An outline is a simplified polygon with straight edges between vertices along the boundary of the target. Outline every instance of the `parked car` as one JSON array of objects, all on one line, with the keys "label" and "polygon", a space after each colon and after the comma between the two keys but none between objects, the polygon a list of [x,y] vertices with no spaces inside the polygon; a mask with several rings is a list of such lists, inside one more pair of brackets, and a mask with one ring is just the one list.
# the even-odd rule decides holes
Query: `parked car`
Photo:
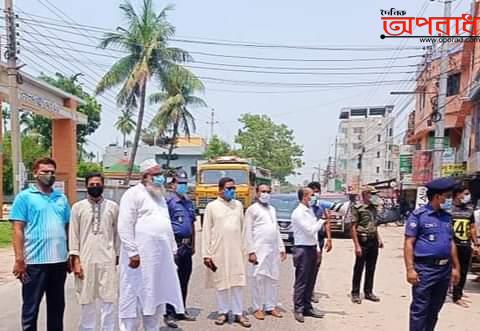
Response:
[{"label": "parked car", "polygon": [[280,229],[281,237],[284,243],[287,250],[288,250],[294,245],[293,232],[291,221],[291,216],[294,210],[298,205],[298,201],[297,196],[294,192],[289,194],[272,194],[270,203],[276,209],[279,228]]},{"label": "parked car", "polygon": [[[340,234],[341,236],[349,238],[351,235],[350,230],[351,232],[351,215],[349,210],[345,215],[337,212],[330,211],[330,226],[332,233],[332,235],[336,234]],[[320,200],[325,200],[333,202],[338,202],[342,203],[347,202],[350,200],[349,196],[345,194],[333,193],[325,193],[320,196]]]}]

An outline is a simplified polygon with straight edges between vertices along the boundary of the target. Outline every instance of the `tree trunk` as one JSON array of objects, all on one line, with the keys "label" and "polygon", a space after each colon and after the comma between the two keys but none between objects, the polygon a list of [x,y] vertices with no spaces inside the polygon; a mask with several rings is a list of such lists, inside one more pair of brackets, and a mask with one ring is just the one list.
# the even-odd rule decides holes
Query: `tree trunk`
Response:
[{"label": "tree trunk", "polygon": [[179,119],[177,118],[174,124],[173,128],[172,141],[170,145],[167,158],[166,167],[168,169],[170,165],[170,162],[173,151],[176,145],[176,141],[178,133]]},{"label": "tree trunk", "polygon": [[123,148],[127,147],[126,146],[126,134],[127,133],[123,132]]},{"label": "tree trunk", "polygon": [[147,77],[145,77],[142,83],[140,94],[140,104],[136,128],[135,135],[132,147],[132,150],[125,182],[128,187],[130,181],[133,170],[135,159],[137,152],[138,147],[141,133],[144,114],[146,94],[147,84]]}]

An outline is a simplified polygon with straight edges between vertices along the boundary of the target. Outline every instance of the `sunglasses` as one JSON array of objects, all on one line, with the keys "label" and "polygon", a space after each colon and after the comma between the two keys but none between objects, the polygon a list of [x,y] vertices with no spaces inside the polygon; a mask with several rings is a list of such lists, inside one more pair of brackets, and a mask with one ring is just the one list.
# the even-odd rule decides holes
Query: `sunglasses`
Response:
[{"label": "sunglasses", "polygon": [[271,193],[271,190],[260,190],[260,193]]}]

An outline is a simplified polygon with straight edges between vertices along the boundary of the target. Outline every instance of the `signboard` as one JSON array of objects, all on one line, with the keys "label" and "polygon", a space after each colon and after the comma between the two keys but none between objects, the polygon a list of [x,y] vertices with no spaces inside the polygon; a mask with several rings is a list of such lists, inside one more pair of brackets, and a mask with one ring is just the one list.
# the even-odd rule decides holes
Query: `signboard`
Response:
[{"label": "signboard", "polygon": [[413,155],[411,154],[400,154],[399,158],[400,166],[399,164],[401,174],[411,174],[412,172],[412,159]]},{"label": "signboard", "polygon": [[413,182],[422,185],[432,180],[432,170],[433,166],[432,157],[432,151],[416,151],[413,158],[413,172],[412,176]]},{"label": "signboard", "polygon": [[[435,140],[436,138],[432,136],[431,136],[429,137],[428,138],[428,149],[432,149],[432,151],[435,147]],[[448,136],[444,137],[443,138],[443,143],[444,141],[443,148],[448,148],[450,145],[450,140]]]},{"label": "signboard", "polygon": [[455,176],[460,176],[465,174],[466,172],[466,165],[462,163],[453,163],[451,164],[442,164],[442,168],[441,171],[442,177]]},{"label": "signboard", "polygon": [[455,163],[455,148],[448,147],[446,148],[445,148],[442,154],[442,164],[451,164]]},{"label": "signboard", "polygon": [[415,209],[416,209],[425,205],[428,203],[427,192],[427,188],[423,186],[419,186],[417,189],[416,202]]}]

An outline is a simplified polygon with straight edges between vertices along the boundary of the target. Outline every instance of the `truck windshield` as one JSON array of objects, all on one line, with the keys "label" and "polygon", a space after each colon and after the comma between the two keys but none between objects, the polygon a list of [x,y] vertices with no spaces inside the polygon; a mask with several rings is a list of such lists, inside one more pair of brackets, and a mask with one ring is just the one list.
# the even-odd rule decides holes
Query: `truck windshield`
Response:
[{"label": "truck windshield", "polygon": [[201,176],[200,181],[201,184],[218,184],[219,180],[224,177],[228,177],[233,178],[236,184],[248,184],[248,172],[241,170],[228,169],[226,170],[205,170],[201,172]]}]

